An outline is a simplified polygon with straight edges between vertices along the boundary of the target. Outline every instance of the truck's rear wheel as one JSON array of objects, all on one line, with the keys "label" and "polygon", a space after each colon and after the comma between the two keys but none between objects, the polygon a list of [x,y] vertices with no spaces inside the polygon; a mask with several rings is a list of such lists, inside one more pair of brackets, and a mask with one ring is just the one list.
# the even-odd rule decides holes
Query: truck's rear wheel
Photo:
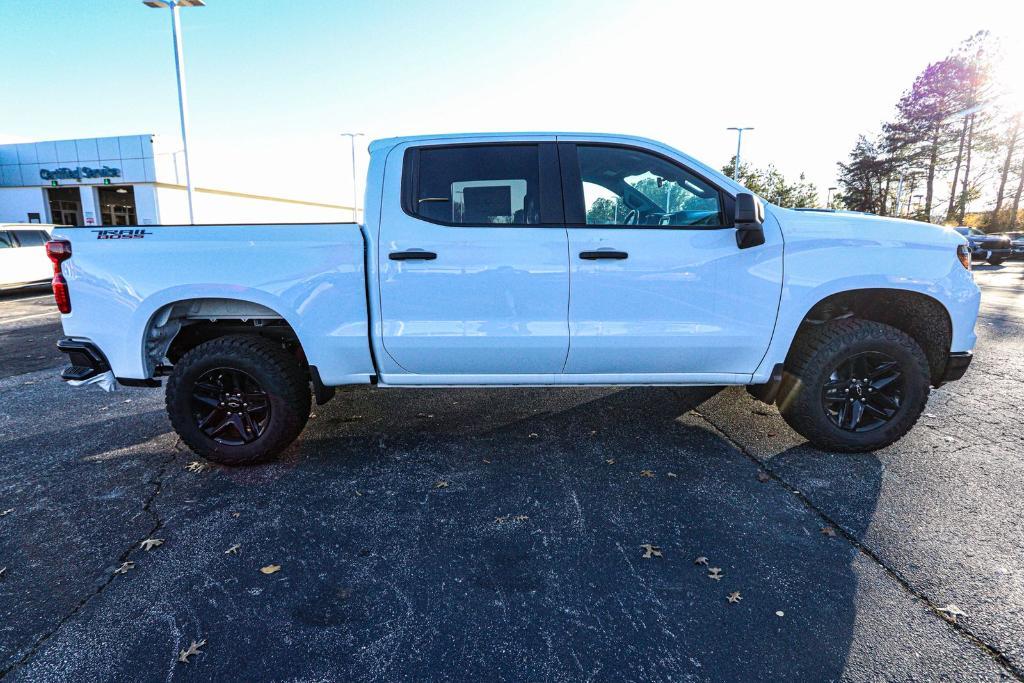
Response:
[{"label": "truck's rear wheel", "polygon": [[199,345],[184,355],[175,365],[167,385],[166,404],[171,423],[185,444],[196,453],[212,461],[227,465],[250,464],[272,457],[289,445],[304,428],[310,412],[311,398],[308,380],[299,363],[274,342],[253,335],[233,335],[218,338]]},{"label": "truck's rear wheel", "polygon": [[930,389],[930,371],[924,352],[912,338],[896,328],[877,322],[853,319],[831,322],[803,333],[787,360],[786,373],[779,399],[780,411],[789,425],[816,446],[825,450],[852,452],[872,451],[890,445],[911,429],[924,409]]}]

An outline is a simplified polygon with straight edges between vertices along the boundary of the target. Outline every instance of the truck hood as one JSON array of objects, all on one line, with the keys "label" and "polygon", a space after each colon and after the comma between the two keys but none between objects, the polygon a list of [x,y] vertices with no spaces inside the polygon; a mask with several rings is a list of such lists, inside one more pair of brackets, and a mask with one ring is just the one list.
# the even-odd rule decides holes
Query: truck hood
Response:
[{"label": "truck hood", "polygon": [[818,237],[833,236],[838,239],[878,240],[888,242],[894,241],[924,245],[956,247],[954,246],[967,243],[966,239],[951,228],[918,221],[864,214],[813,212],[796,211],[767,204],[766,210],[774,216],[780,223],[784,238],[789,237],[813,236]]}]

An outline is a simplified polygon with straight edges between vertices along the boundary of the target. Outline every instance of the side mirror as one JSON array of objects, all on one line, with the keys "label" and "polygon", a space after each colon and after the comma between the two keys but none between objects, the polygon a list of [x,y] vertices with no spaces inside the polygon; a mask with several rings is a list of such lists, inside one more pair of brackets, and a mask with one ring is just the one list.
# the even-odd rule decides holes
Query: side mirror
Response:
[{"label": "side mirror", "polygon": [[736,230],[736,236],[737,246],[742,249],[748,248],[764,244],[765,240],[762,224],[764,219],[763,206],[751,193],[740,193],[735,196],[735,213],[734,222]]}]

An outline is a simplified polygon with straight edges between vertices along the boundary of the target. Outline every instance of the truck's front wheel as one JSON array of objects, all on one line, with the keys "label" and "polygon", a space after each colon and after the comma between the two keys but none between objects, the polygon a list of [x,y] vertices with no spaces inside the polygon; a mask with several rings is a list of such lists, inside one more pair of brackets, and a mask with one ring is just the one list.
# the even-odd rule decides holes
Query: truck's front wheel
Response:
[{"label": "truck's front wheel", "polygon": [[217,338],[199,345],[184,355],[175,365],[167,385],[166,404],[171,423],[182,440],[191,450],[212,461],[227,465],[251,464],[272,457],[289,445],[303,429],[309,416],[311,400],[308,380],[299,363],[277,344],[267,339],[250,335],[234,335]]},{"label": "truck's front wheel", "polygon": [[801,335],[787,360],[786,375],[779,398],[780,412],[790,426],[817,447],[827,450],[853,452],[871,451],[890,445],[910,430],[924,409],[930,389],[929,365],[923,351],[914,339],[894,327],[873,321],[852,319],[831,322],[809,330]]}]

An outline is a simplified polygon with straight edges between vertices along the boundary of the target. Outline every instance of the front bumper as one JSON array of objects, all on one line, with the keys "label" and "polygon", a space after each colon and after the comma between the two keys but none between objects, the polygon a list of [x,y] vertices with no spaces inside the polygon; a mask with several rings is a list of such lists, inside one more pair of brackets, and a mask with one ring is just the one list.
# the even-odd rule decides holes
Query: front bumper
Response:
[{"label": "front bumper", "polygon": [[947,382],[959,380],[966,372],[973,358],[972,352],[953,352],[949,354],[945,370],[940,385]]},{"label": "front bumper", "polygon": [[1013,252],[1010,248],[1006,248],[988,249],[979,247],[977,248],[972,247],[971,255],[973,259],[986,260],[993,258],[1001,258],[1005,259],[1010,258]]}]

